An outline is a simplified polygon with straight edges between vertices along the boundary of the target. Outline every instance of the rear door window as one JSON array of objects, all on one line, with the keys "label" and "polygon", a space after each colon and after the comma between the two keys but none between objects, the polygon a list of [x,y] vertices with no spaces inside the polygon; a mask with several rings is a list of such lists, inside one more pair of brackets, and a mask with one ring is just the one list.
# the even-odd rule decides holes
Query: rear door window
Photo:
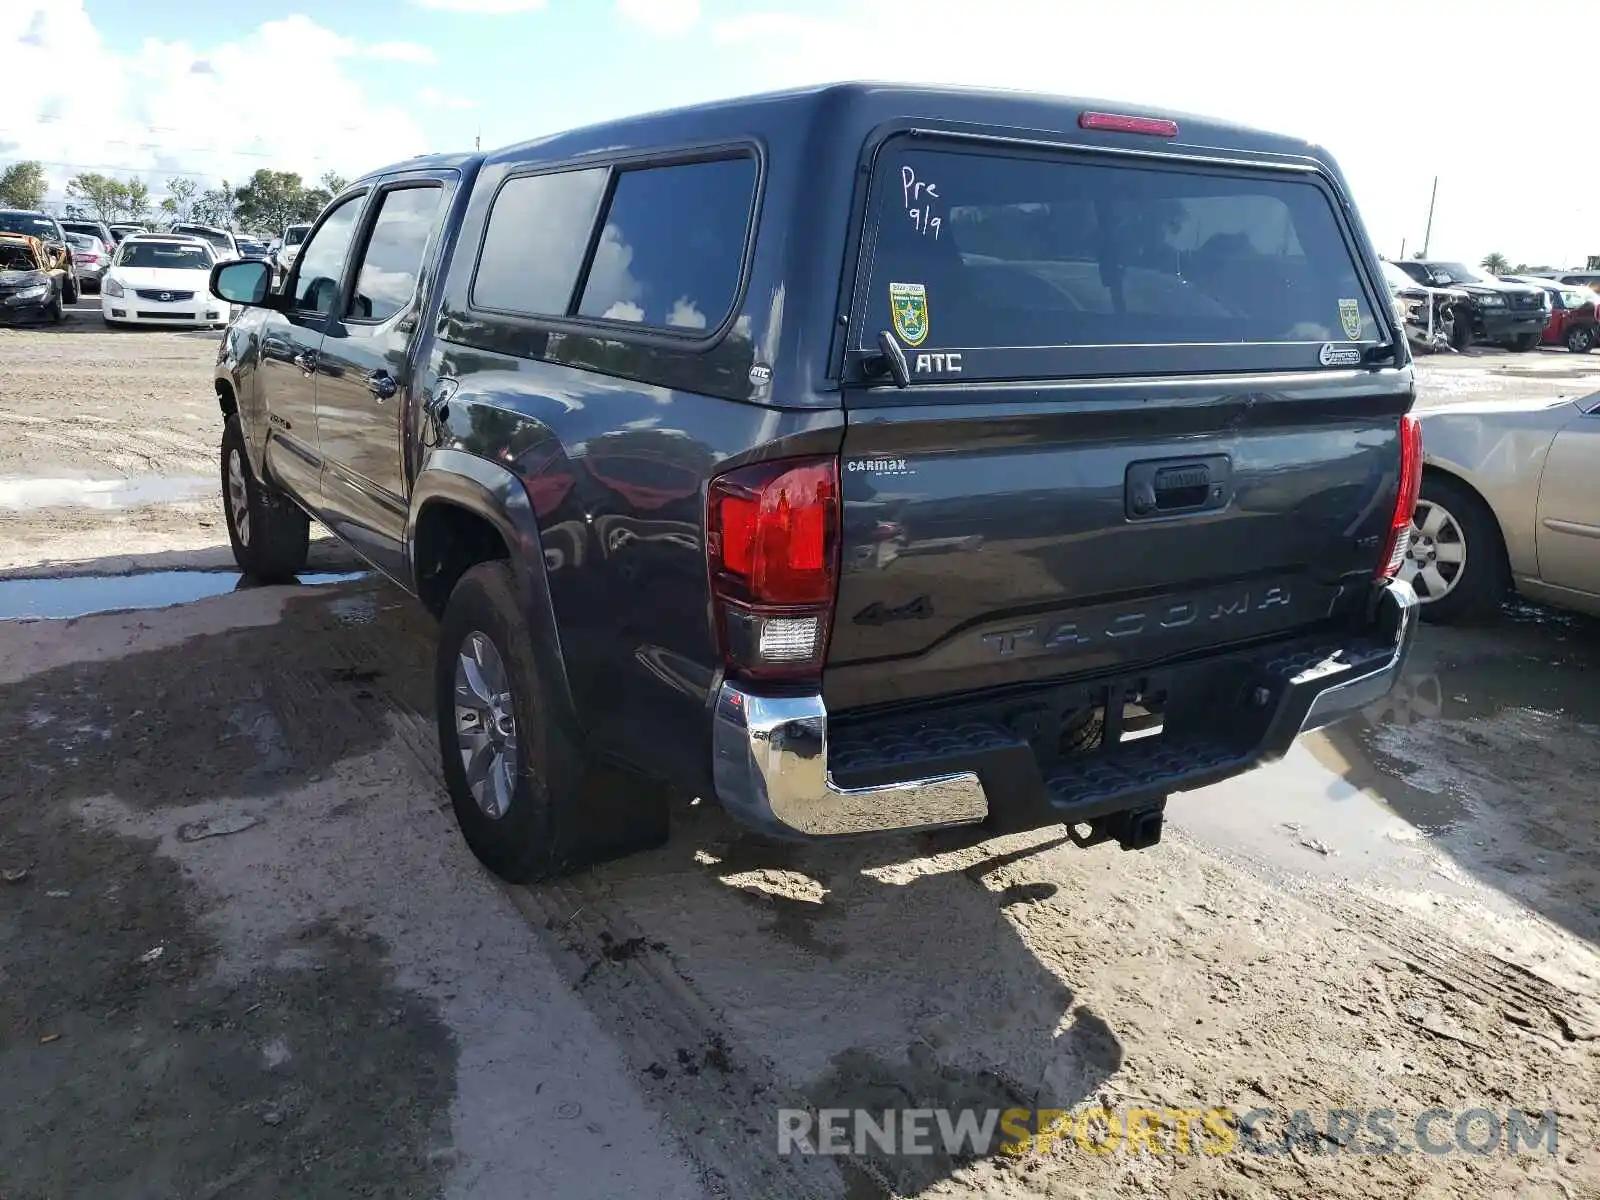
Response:
[{"label": "rear door window", "polygon": [[[891,330],[906,348],[980,351],[966,356],[965,376],[1130,369],[1160,350],[1163,370],[1276,368],[1315,365],[1317,344],[1383,341],[1368,295],[1326,193],[1313,181],[1282,174],[1110,163],[1087,158],[912,149],[891,142],[877,186],[876,235],[864,301],[866,319],[852,345],[871,351],[881,330]],[[1024,369],[984,350],[1024,349],[1033,356]]]},{"label": "rear door window", "polygon": [[382,322],[396,315],[412,301],[428,246],[438,226],[443,189],[436,185],[400,187],[386,191],[381,197],[378,215],[364,251],[347,316],[356,320]]}]

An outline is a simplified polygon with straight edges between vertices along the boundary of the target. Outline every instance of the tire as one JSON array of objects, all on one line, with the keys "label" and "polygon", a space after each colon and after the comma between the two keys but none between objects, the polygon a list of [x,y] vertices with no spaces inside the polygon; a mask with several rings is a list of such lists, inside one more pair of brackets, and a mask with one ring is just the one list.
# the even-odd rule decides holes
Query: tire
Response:
[{"label": "tire", "polygon": [[50,322],[55,325],[59,325],[65,322],[67,318],[62,296],[58,293],[54,298],[47,315]]},{"label": "tire", "polygon": [[[516,580],[508,563],[498,559],[469,568],[452,591],[441,621],[435,676],[436,711],[444,777],[459,826],[469,848],[484,866],[508,883],[527,883],[550,878],[583,864],[576,828],[584,778],[581,752],[555,715],[549,692],[539,672]],[[475,742],[484,748],[475,756],[469,760]]]},{"label": "tire", "polygon": [[1567,350],[1572,353],[1583,354],[1589,353],[1593,347],[1595,339],[1595,331],[1592,326],[1574,325],[1566,331],[1564,342]]},{"label": "tire", "polygon": [[65,303],[74,305],[79,302],[80,292],[78,281],[73,277],[69,276],[64,287],[64,297]]},{"label": "tire", "polygon": [[263,583],[291,582],[306,566],[309,547],[309,518],[292,500],[254,477],[237,414],[227,417],[221,444],[221,479],[227,529],[235,560],[243,573]]},{"label": "tire", "polygon": [[1412,542],[1399,577],[1413,585],[1421,602],[1421,618],[1434,624],[1460,623],[1480,619],[1494,612],[1507,591],[1509,576],[1502,537],[1494,514],[1476,493],[1459,482],[1437,475],[1426,475],[1412,524]]},{"label": "tire", "polygon": [[1453,317],[1449,340],[1451,347],[1460,353],[1466,350],[1472,345],[1472,322],[1470,314],[1464,313],[1458,310]]},{"label": "tire", "polygon": [[1510,349],[1519,352],[1527,352],[1536,349],[1540,340],[1540,334],[1522,334],[1513,338],[1510,344]]}]

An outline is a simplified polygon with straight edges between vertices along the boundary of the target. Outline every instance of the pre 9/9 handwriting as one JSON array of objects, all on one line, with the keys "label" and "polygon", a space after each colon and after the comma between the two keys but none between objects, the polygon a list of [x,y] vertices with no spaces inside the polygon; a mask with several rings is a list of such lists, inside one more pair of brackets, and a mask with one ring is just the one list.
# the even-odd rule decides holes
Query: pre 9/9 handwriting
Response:
[{"label": "pre 9/9 handwriting", "polygon": [[912,167],[904,164],[901,169],[903,207],[919,233],[926,235],[931,234],[937,241],[942,227],[942,218],[933,214],[933,202],[941,199],[935,184],[918,180]]}]

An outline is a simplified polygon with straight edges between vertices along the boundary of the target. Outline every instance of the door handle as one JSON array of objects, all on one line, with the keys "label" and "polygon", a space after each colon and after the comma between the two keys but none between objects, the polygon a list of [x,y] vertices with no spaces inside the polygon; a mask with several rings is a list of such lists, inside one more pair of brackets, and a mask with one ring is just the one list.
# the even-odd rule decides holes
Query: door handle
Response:
[{"label": "door handle", "polygon": [[369,390],[377,400],[382,401],[392,398],[397,392],[397,382],[392,375],[382,370],[370,373],[367,378],[367,386]]},{"label": "door handle", "polygon": [[314,373],[316,369],[318,358],[317,351],[301,351],[293,356],[292,360],[305,374],[310,375]]}]

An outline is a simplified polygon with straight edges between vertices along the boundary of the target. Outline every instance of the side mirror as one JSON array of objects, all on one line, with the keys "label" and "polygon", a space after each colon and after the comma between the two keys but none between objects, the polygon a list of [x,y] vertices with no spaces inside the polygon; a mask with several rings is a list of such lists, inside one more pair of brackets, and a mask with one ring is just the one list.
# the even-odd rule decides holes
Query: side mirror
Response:
[{"label": "side mirror", "polygon": [[271,271],[268,265],[258,260],[243,259],[225,262],[213,266],[210,278],[210,291],[219,299],[235,304],[270,307]]}]

